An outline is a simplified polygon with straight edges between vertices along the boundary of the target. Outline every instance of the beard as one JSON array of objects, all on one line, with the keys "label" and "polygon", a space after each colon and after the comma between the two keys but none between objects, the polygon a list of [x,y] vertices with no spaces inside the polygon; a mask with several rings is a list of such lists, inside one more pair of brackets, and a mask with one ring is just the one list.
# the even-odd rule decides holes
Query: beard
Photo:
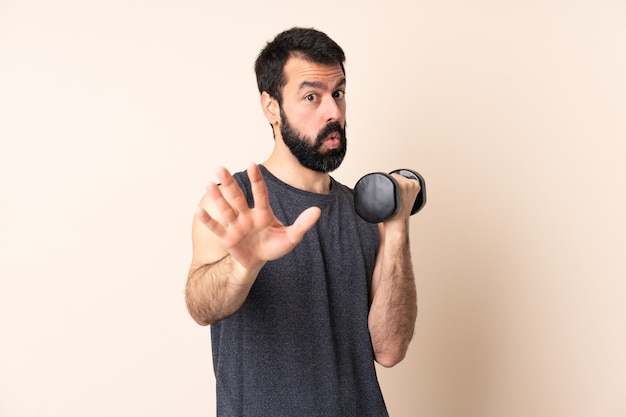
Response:
[{"label": "beard", "polygon": [[[284,142],[302,166],[315,171],[323,173],[331,172],[335,170],[339,167],[343,160],[347,150],[347,141],[345,133],[345,126],[343,127],[337,122],[330,122],[323,128],[319,132],[313,143],[310,143],[310,139],[303,135],[291,126],[285,114],[281,108],[280,112],[281,118],[281,134]],[[330,149],[323,152],[320,149],[328,135],[335,132],[339,134],[340,145],[335,149]]]}]

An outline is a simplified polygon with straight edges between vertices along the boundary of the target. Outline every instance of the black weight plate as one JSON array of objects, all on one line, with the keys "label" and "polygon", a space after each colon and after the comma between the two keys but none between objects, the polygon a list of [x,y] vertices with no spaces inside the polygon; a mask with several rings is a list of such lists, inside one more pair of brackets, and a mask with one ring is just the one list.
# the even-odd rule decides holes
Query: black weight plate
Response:
[{"label": "black weight plate", "polygon": [[354,188],[355,210],[363,219],[371,223],[378,223],[383,221],[394,215],[400,207],[400,196],[396,191],[397,187],[397,183],[390,175],[383,173],[372,173],[366,175],[359,180]]}]

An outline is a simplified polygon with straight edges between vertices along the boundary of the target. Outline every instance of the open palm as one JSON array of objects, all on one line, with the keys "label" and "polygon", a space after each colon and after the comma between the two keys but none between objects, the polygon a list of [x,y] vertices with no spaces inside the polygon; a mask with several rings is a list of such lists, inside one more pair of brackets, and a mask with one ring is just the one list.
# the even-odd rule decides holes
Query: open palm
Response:
[{"label": "open palm", "polygon": [[269,204],[269,199],[266,186],[261,173],[257,165],[253,165],[247,170],[250,181],[254,200],[254,208],[249,208],[245,197],[239,186],[230,173],[224,168],[218,169],[217,176],[222,185],[210,184],[206,190],[216,206],[217,214],[213,217],[205,210],[200,208],[197,213],[198,219],[221,240],[223,246],[236,261],[246,268],[253,268],[261,266],[266,262],[280,258],[292,250],[302,239],[304,235],[317,221],[321,214],[319,208],[311,207],[302,212],[291,226],[284,226],[275,216]]}]

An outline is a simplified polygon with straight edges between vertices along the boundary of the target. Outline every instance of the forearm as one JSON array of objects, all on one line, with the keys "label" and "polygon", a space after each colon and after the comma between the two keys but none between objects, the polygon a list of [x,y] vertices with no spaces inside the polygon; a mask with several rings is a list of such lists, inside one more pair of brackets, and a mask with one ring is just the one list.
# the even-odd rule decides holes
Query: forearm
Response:
[{"label": "forearm", "polygon": [[412,265],[408,235],[408,225],[399,229],[385,230],[381,237],[381,246],[373,279],[372,296],[369,318],[369,328],[376,360],[383,366],[392,366],[403,360],[413,335],[417,312],[417,301],[415,281]]},{"label": "forearm", "polygon": [[237,311],[243,304],[258,273],[259,269],[249,270],[243,268],[228,254],[220,260],[212,264],[198,265],[192,265],[188,278],[186,288],[186,302],[189,313],[196,322],[201,325],[208,325],[229,316]]}]

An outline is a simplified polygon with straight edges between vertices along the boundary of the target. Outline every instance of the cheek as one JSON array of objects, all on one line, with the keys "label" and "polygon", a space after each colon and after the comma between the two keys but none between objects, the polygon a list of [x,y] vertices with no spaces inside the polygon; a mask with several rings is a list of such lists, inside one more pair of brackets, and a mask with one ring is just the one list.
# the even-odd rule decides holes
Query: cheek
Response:
[{"label": "cheek", "polygon": [[319,121],[317,120],[315,112],[300,108],[293,108],[289,109],[285,108],[285,114],[290,124],[293,128],[306,135],[315,137],[319,128]]}]

